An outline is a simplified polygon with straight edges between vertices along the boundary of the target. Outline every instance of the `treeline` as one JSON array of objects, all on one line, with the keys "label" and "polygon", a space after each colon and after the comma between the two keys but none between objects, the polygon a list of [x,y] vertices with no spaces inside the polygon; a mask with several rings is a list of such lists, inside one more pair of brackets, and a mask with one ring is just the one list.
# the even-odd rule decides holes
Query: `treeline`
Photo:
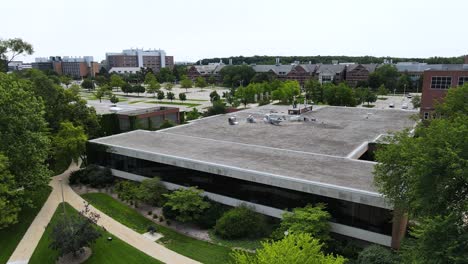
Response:
[{"label": "treeline", "polygon": [[[395,63],[408,61],[423,62],[430,64],[461,64],[465,61],[463,56],[455,57],[441,57],[419,58],[410,58],[388,57],[360,56],[319,56],[321,55],[313,56],[260,56],[256,55],[247,57],[241,56],[201,59],[201,64],[216,63],[222,60],[225,64],[229,64],[229,59],[232,59],[232,63],[235,65],[248,64],[259,64],[272,65],[276,63],[276,58],[280,58],[280,62],[283,64],[290,64],[298,61],[305,64],[309,62],[313,64],[321,63],[324,64],[331,64],[335,59],[339,62],[353,62],[361,64],[382,63],[386,60],[391,60]],[[198,60],[196,64],[200,63]]]}]

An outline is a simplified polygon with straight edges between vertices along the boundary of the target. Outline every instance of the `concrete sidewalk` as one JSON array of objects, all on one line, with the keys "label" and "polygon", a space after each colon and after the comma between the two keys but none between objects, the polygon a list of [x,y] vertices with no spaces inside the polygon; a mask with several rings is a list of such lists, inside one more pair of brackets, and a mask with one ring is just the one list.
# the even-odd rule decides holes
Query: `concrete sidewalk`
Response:
[{"label": "concrete sidewalk", "polygon": [[[31,225],[16,249],[10,258],[7,264],[17,264],[28,263],[29,260],[45,230],[45,228],[50,221],[58,205],[62,201],[61,192],[60,180],[63,181],[64,200],[77,210],[83,210],[85,200],[75,193],[69,185],[68,180],[69,175],[72,171],[77,169],[77,165],[71,165],[67,171],[60,175],[54,177],[50,184],[53,188],[52,192],[45,204]],[[182,264],[199,263],[193,260],[168,249],[161,245],[146,239],[144,236],[125,226],[90,205],[90,209],[101,215],[97,225],[103,226],[106,230],[132,246],[152,257],[166,263]]]}]

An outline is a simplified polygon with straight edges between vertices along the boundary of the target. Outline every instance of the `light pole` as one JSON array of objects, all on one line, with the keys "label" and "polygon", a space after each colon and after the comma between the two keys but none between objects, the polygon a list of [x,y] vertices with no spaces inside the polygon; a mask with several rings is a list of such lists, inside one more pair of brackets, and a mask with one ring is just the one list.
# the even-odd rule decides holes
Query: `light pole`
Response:
[{"label": "light pole", "polygon": [[62,201],[62,205],[64,214],[64,218],[66,218],[65,202],[64,198],[63,185],[63,179],[59,179],[60,184],[61,188]]}]

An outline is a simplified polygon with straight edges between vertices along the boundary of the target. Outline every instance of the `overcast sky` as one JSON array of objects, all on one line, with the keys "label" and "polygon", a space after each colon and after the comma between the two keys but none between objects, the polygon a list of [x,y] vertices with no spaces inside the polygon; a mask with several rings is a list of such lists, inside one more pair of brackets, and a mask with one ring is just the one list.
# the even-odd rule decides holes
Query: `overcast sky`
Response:
[{"label": "overcast sky", "polygon": [[408,57],[456,56],[468,53],[468,0],[326,0],[322,1],[304,0],[235,0],[231,1],[215,0],[130,0],[26,0],[2,0],[0,35],[2,39],[20,37],[34,45],[35,55],[28,57],[19,57],[18,60],[32,61],[34,57],[53,56],[94,56],[97,61],[104,59],[106,52],[117,52],[127,48],[164,49],[168,55],[173,55],[176,61],[195,61],[202,58],[261,55],[342,55],[357,56],[362,55]]}]

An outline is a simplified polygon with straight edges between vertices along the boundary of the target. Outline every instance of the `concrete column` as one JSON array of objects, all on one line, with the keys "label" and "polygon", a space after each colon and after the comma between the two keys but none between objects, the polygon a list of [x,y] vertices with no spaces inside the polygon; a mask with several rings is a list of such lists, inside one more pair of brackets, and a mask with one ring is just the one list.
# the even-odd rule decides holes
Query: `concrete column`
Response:
[{"label": "concrete column", "polygon": [[397,250],[400,248],[402,239],[403,239],[406,233],[408,220],[408,215],[400,210],[396,209],[395,209],[393,214],[392,235],[391,246],[392,248]]}]

